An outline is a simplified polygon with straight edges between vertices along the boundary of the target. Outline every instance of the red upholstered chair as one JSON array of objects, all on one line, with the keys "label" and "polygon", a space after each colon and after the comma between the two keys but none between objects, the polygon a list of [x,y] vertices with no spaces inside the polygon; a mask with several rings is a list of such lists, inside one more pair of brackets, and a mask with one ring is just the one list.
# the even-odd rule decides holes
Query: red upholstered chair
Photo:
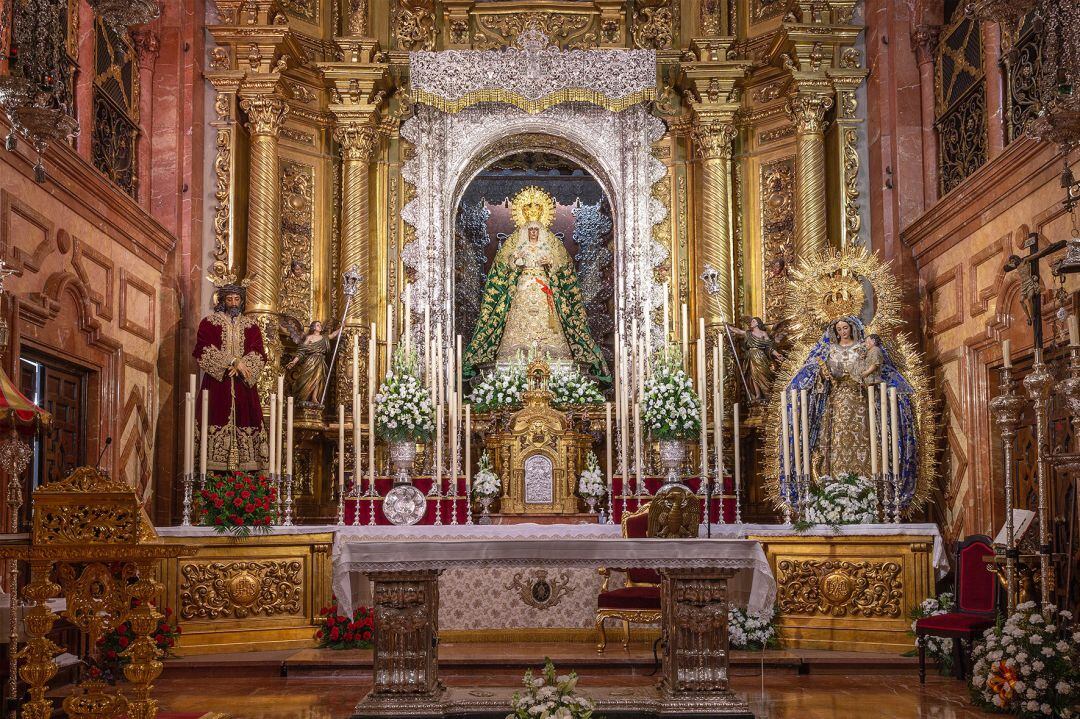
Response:
[{"label": "red upholstered chair", "polygon": [[[623,627],[623,647],[628,648],[630,622],[652,624],[661,620],[660,573],[651,569],[624,569],[600,568],[599,573],[604,577],[597,602],[596,627],[598,636],[597,651],[603,653],[606,646],[605,622],[609,619],[621,619]],[[655,500],[624,516],[621,523],[623,537],[629,538],[695,536],[701,515],[700,499],[690,491],[680,487],[668,491],[659,503]],[[611,571],[626,573],[625,587],[617,589],[608,589]],[[668,510],[675,505],[680,511],[672,513]]]},{"label": "red upholstered chair", "polygon": [[969,647],[980,637],[984,631],[995,624],[998,599],[998,585],[996,577],[987,566],[986,556],[994,554],[990,538],[984,535],[973,535],[957,543],[955,570],[955,600],[956,608],[954,612],[921,618],[916,621],[915,633],[919,644],[919,668],[920,682],[925,682],[925,646],[924,637],[931,636],[953,639],[954,657],[954,677],[963,679],[965,675],[965,662],[967,655],[962,646],[963,640],[967,640]]}]

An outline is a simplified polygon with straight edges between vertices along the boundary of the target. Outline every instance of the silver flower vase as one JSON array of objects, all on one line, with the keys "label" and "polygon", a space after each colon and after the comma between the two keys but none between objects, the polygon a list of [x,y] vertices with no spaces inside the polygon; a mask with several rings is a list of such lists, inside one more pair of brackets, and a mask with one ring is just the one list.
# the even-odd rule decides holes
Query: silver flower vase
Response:
[{"label": "silver flower vase", "polygon": [[481,515],[478,521],[479,525],[490,525],[492,521],[490,514],[490,510],[493,499],[488,496],[480,496],[479,500],[481,507]]},{"label": "silver flower vase", "polygon": [[597,498],[593,496],[586,496],[585,499],[589,513],[593,515],[596,511]]},{"label": "silver flower vase", "polygon": [[390,442],[389,447],[390,460],[394,474],[394,484],[405,484],[410,483],[410,474],[413,468],[417,454],[416,442],[410,440],[399,440]]},{"label": "silver flower vase", "polygon": [[664,470],[664,484],[678,484],[680,480],[680,471],[686,460],[687,454],[687,448],[686,441],[681,439],[673,439],[669,440],[660,440],[659,453],[661,464]]}]

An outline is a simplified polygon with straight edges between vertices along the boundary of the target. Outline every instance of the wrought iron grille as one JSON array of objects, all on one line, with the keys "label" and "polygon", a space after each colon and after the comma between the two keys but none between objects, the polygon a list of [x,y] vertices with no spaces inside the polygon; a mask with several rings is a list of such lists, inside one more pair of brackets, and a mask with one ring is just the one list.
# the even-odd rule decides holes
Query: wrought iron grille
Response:
[{"label": "wrought iron grille", "polygon": [[94,24],[95,38],[95,75],[93,91],[93,128],[91,144],[91,155],[94,166],[135,200],[138,196],[137,150],[139,133],[138,118],[139,97],[138,68],[134,47],[127,33],[120,34],[98,19]]},{"label": "wrought iron grille", "polygon": [[949,192],[987,161],[986,87],[982,64],[982,48],[979,21],[964,15],[961,11],[944,31],[938,46],[938,61],[936,65],[936,125],[939,137],[939,174],[942,194]]},{"label": "wrought iron grille", "polygon": [[1043,35],[1035,31],[1033,18],[1030,13],[1023,23],[1012,53],[1006,59],[1007,78],[1008,90],[1007,94],[1008,110],[1007,116],[1008,128],[1008,138],[1010,142],[1022,136],[1028,123],[1038,112],[1039,100],[1038,80],[1042,67],[1042,55]]}]

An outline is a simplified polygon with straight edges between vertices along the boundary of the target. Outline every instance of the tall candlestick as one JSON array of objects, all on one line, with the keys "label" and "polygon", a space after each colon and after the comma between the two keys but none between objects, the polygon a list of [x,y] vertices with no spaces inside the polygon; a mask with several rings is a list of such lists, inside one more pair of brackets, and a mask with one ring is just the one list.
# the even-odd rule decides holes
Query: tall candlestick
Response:
[{"label": "tall candlestick", "polygon": [[717,481],[722,491],[723,480],[722,471],[723,467],[722,446],[723,403],[722,398],[722,384],[720,380],[721,352],[720,343],[715,343],[713,349],[713,409],[715,468],[718,475]]},{"label": "tall candlestick", "polygon": [[[784,481],[780,482],[782,487],[786,486],[790,482],[791,474],[791,451],[789,425],[789,418],[788,403],[785,396],[781,395],[782,422],[781,424],[782,436],[783,475]],[[790,503],[790,496],[783,496],[784,503]]]},{"label": "tall candlestick", "polygon": [[808,406],[808,390],[804,388],[800,390],[800,416],[802,437],[803,469],[803,475],[808,478],[810,477],[810,465],[811,449],[809,439]]},{"label": "tall candlestick", "polygon": [[459,404],[459,408],[464,399],[463,388],[463,352],[462,337],[459,333],[456,337],[456,357],[455,361],[456,375],[456,387],[457,397]]},{"label": "tall candlestick", "polygon": [[634,405],[635,441],[635,462],[636,486],[638,494],[641,494],[641,490],[644,480],[642,469],[642,428],[640,416],[640,404],[635,400]]},{"label": "tall candlestick", "polygon": [[[629,393],[626,386],[624,377],[621,390],[617,395],[617,399],[621,407],[620,418],[621,454],[621,492],[624,498],[624,510],[625,508],[625,498],[628,493],[627,480],[630,473],[629,462],[629,448],[630,444],[628,407]],[[620,376],[623,375],[621,365],[626,363],[624,344],[620,355]]]},{"label": "tall candlestick", "polygon": [[471,404],[465,404],[465,438],[465,455],[464,468],[465,474],[466,506],[470,508],[471,488]]},{"label": "tall candlestick", "polygon": [[686,303],[681,303],[681,342],[680,344],[684,367],[687,359],[689,323],[688,318],[688,307]]},{"label": "tall candlestick", "polygon": [[664,291],[663,298],[663,343],[665,347],[670,340],[670,309],[669,305],[670,289],[670,283],[665,282],[663,287]]},{"label": "tall candlestick", "polygon": [[801,444],[801,434],[799,430],[800,413],[799,410],[799,395],[797,390],[793,389],[789,393],[791,405],[791,416],[793,447],[793,464],[796,475],[800,474],[802,465]]},{"label": "tall candlestick", "polygon": [[1011,340],[1006,339],[1002,343],[1003,366],[1006,370],[1012,368],[1011,353]]},{"label": "tall candlestick", "polygon": [[703,487],[708,478],[708,465],[709,461],[708,446],[708,397],[706,383],[705,341],[703,333],[697,340],[697,352],[696,356],[697,372],[697,386],[700,408],[700,486]]},{"label": "tall candlestick", "polygon": [[[183,467],[183,475],[189,475],[193,473],[193,456],[192,452],[193,436],[195,424],[194,409],[194,394],[190,391],[185,394],[184,403]],[[205,425],[199,429],[201,434],[205,434]]]},{"label": "tall candlestick", "polygon": [[368,345],[368,398],[369,402],[373,400],[375,393],[377,362],[376,324],[373,321],[370,326]]},{"label": "tall candlestick", "polygon": [[612,402],[605,402],[605,446],[607,486],[609,491],[609,497],[611,493],[613,477],[612,458]]},{"label": "tall candlestick", "polygon": [[286,475],[291,477],[293,473],[294,423],[294,397],[290,396],[287,400],[286,441],[286,451],[285,455],[286,467]]},{"label": "tall candlestick", "polygon": [[208,445],[208,435],[207,431],[208,423],[208,409],[209,403],[208,390],[204,389],[202,393],[199,440],[199,453],[200,461],[199,465],[200,473],[204,479],[207,477]]},{"label": "tall candlestick", "polygon": [[899,485],[900,462],[900,443],[899,430],[898,397],[896,387],[889,387],[889,393],[890,415],[890,427],[892,443],[892,470],[894,477],[894,481]]},{"label": "tall candlestick", "polygon": [[638,322],[636,317],[632,319],[631,328],[631,349],[633,360],[633,379],[631,385],[632,394],[636,397],[640,389],[642,379],[640,369],[640,362],[641,348],[638,333]]},{"label": "tall candlestick", "polygon": [[733,448],[734,470],[734,479],[737,502],[741,479],[741,464],[740,449],[741,445],[740,430],[740,404],[736,402],[733,405]]},{"label": "tall candlestick", "polygon": [[345,405],[339,402],[338,413],[338,421],[339,425],[338,440],[338,477],[339,499],[344,497],[345,476]]},{"label": "tall candlestick", "polygon": [[369,399],[368,408],[368,440],[367,444],[368,452],[368,463],[369,493],[373,499],[376,494],[375,484],[376,470],[375,439],[375,429],[376,425],[375,414],[375,405],[373,401]]},{"label": "tall candlestick", "polygon": [[191,399],[191,410],[185,421],[189,434],[189,439],[185,446],[185,464],[187,473],[194,473],[194,467],[195,453],[194,443],[195,421],[196,421],[195,410],[196,398],[198,397],[196,379],[196,374],[193,373],[189,375],[189,389],[188,393]]},{"label": "tall candlestick", "polygon": [[888,424],[887,420],[888,414],[887,391],[885,383],[883,382],[878,384],[879,390],[879,403],[880,433],[881,455],[880,464],[883,475],[889,473],[889,454],[888,431]]},{"label": "tall candlestick", "polygon": [[443,406],[441,403],[436,406],[436,429],[435,460],[433,472],[433,484],[437,495],[441,492],[441,488],[443,448],[443,435],[442,428],[444,416]]},{"label": "tall candlestick", "polygon": [[[352,437],[354,458],[353,473],[355,494],[359,499],[360,493],[362,476],[361,439],[361,431],[362,409],[361,396],[359,392],[354,392],[353,396],[352,413],[353,428]],[[359,507],[357,504],[357,517],[359,514]]]},{"label": "tall candlestick", "polygon": [[269,456],[268,471],[270,475],[276,474],[276,450],[274,432],[276,425],[277,399],[277,395],[271,395],[269,406],[269,440],[268,444]]},{"label": "tall candlestick", "polygon": [[[447,421],[448,429],[448,455],[447,472],[449,485],[448,492],[450,497],[457,497],[457,481],[456,462],[457,458],[456,391],[451,391],[448,402],[449,414]],[[451,512],[452,522],[456,521],[456,500],[451,503]]]},{"label": "tall candlestick", "polygon": [[874,390],[873,386],[868,386],[868,421],[870,442],[871,470],[872,475],[877,475],[879,472],[877,438],[877,421],[875,409],[874,394]]},{"label": "tall candlestick", "polygon": [[352,354],[351,375],[354,385],[354,392],[359,391],[359,333],[354,333],[352,337]]}]

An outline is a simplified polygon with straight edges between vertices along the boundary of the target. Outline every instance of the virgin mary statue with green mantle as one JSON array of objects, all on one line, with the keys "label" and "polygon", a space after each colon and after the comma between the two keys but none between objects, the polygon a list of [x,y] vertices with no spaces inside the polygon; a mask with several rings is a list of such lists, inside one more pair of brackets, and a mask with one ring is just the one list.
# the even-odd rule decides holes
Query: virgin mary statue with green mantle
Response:
[{"label": "virgin mary statue with green mantle", "polygon": [[588,330],[585,308],[572,261],[564,245],[549,229],[555,218],[555,201],[546,191],[531,185],[519,191],[511,202],[511,212],[516,228],[498,251],[486,279],[475,332],[465,352],[463,366],[464,376],[472,376],[485,366],[507,364],[522,354],[536,349],[553,365],[576,364],[597,378],[607,380],[607,366],[601,351]]}]

